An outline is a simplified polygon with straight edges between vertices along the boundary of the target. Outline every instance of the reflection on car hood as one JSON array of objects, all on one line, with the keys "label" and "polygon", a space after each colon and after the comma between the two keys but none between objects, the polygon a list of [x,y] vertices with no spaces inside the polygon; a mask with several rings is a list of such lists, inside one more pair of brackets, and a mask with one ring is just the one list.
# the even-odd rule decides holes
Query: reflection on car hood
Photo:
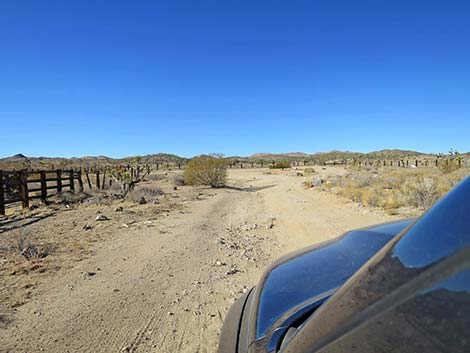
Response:
[{"label": "reflection on car hood", "polygon": [[314,298],[321,298],[320,305],[325,299],[323,294],[328,292],[328,297],[354,274],[359,268],[398,233],[414,221],[406,220],[369,228],[352,231],[335,240],[307,249],[284,258],[270,269],[262,282],[259,300],[256,339],[266,335],[275,322],[290,310]]}]

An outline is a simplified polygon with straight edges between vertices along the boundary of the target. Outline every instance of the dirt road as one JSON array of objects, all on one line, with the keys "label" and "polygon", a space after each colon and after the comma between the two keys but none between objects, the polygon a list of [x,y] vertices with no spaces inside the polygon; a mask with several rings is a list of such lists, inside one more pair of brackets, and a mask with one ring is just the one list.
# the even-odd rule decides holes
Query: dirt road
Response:
[{"label": "dirt road", "polygon": [[96,254],[73,268],[59,272],[48,286],[42,286],[33,300],[18,308],[14,321],[0,331],[0,351],[11,352],[192,352],[215,352],[222,322],[229,306],[242,293],[255,284],[268,264],[284,253],[337,235],[349,229],[391,219],[391,217],[366,211],[345,203],[336,197],[313,190],[304,190],[301,185],[302,180],[292,172],[266,174],[260,170],[238,170],[230,172],[230,188],[210,191],[210,195],[202,200],[187,203],[184,210],[161,218],[144,228],[123,230],[112,240],[102,244]]}]

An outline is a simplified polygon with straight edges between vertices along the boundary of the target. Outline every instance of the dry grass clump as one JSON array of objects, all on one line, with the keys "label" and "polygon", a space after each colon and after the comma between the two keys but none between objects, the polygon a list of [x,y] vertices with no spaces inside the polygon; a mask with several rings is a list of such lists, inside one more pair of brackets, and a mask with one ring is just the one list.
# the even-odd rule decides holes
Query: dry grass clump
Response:
[{"label": "dry grass clump", "polygon": [[445,160],[438,164],[438,167],[441,172],[445,174],[448,174],[458,170],[461,168],[461,163],[458,161],[460,160]]},{"label": "dry grass clump", "polygon": [[16,245],[16,249],[19,255],[23,257],[27,260],[35,260],[40,259],[46,257],[49,253],[49,248],[43,244],[36,244],[32,242],[28,234],[22,233],[16,237],[16,241],[14,245]]},{"label": "dry grass clump", "polygon": [[365,206],[381,208],[392,214],[398,213],[401,208],[413,209],[422,211],[428,209],[467,175],[469,171],[462,168],[447,173],[437,168],[422,169],[406,168],[395,169],[386,167],[377,169],[351,168],[348,174],[344,176],[335,176],[330,178],[322,185],[322,189],[339,195]]},{"label": "dry grass clump", "polygon": [[50,251],[50,246],[47,244],[34,242],[31,238],[31,234],[23,230],[12,237],[4,240],[0,246],[0,254],[2,258],[7,259],[13,257],[18,257],[30,261],[38,260],[44,258],[49,255]]},{"label": "dry grass clump", "polygon": [[315,173],[315,169],[310,167],[306,168],[302,171],[306,174],[313,174]]},{"label": "dry grass clump", "polygon": [[406,200],[409,205],[416,208],[427,210],[438,200],[440,196],[438,188],[438,184],[436,178],[426,177],[420,176],[417,180],[409,181],[403,186],[403,191]]},{"label": "dry grass clump", "polygon": [[157,173],[150,173],[150,174],[146,176],[146,180],[151,181],[161,181],[166,179],[166,175]]}]

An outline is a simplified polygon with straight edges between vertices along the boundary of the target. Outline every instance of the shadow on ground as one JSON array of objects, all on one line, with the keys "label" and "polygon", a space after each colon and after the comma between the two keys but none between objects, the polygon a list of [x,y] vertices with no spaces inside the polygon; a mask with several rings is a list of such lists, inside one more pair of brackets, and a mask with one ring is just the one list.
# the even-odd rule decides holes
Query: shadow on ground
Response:
[{"label": "shadow on ground", "polygon": [[229,186],[225,186],[224,189],[234,190],[238,191],[249,192],[255,192],[274,187],[276,185],[262,185],[264,186],[250,187],[245,187]]}]

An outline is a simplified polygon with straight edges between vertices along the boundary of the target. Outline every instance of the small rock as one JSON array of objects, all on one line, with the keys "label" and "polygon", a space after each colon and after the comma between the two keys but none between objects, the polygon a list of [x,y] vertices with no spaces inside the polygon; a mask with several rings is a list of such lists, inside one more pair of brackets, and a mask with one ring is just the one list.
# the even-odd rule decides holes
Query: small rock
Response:
[{"label": "small rock", "polygon": [[235,274],[239,272],[240,271],[236,269],[232,269],[230,270],[225,272],[225,275],[231,275]]},{"label": "small rock", "polygon": [[323,180],[321,178],[318,178],[314,179],[311,183],[311,185],[312,187],[319,186],[323,183]]},{"label": "small rock", "polygon": [[95,220],[98,221],[106,221],[110,219],[106,216],[102,214],[100,214],[96,216]]},{"label": "small rock", "polygon": [[123,211],[123,207],[121,206],[119,206],[115,208],[114,211],[115,212],[122,212]]},{"label": "small rock", "polygon": [[84,271],[82,272],[80,272],[80,276],[85,279],[92,277],[96,275],[96,272]]},{"label": "small rock", "polygon": [[147,201],[143,196],[139,199],[138,204],[141,205],[146,204],[147,202]]},{"label": "small rock", "polygon": [[168,314],[167,312],[168,316],[172,316],[175,314],[172,312],[168,312]]},{"label": "small rock", "polygon": [[89,230],[93,229],[93,226],[88,224],[84,225],[82,229],[85,230]]}]

